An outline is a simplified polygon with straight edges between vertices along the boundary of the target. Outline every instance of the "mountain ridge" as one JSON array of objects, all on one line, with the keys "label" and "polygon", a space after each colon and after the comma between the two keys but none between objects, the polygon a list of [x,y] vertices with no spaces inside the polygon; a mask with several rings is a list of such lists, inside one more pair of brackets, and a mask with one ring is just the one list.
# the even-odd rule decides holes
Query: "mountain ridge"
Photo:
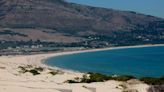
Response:
[{"label": "mountain ridge", "polygon": [[[100,8],[77,4],[69,3],[64,0],[1,0],[0,3],[0,33],[4,33],[6,28],[11,31],[7,34],[0,34],[0,40],[15,41],[21,41],[21,40],[25,41],[32,40],[36,41],[37,40],[55,42],[67,42],[65,43],[80,42],[88,40],[87,36],[97,36],[95,37],[103,36],[106,38],[105,41],[108,40],[107,42],[113,42],[109,39],[114,39],[120,37],[125,37],[122,39],[125,39],[132,35],[131,39],[139,39],[136,37],[143,36],[149,36],[143,39],[145,40],[148,39],[154,41],[155,38],[158,38],[158,41],[162,37],[163,42],[164,23],[164,19],[155,17],[154,16],[146,15],[130,11],[121,11],[110,9],[104,8]],[[12,32],[19,33],[24,35],[12,35],[11,36]],[[31,31],[26,30],[33,30],[34,34],[40,35],[36,37],[36,36],[30,33]],[[160,35],[160,37],[156,37]],[[150,43],[152,42],[147,42]]]}]

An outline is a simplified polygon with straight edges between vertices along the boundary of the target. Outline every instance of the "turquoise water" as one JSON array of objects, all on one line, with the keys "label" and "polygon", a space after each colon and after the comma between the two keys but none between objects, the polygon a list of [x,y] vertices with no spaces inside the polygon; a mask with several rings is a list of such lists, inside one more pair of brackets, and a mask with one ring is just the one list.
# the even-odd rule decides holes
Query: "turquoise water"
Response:
[{"label": "turquoise water", "polygon": [[154,47],[134,48],[121,49],[113,50],[109,50],[93,52],[81,53],[69,55],[59,56],[50,58],[45,61],[45,64],[49,64],[48,65],[62,68],[72,70],[83,72],[93,72],[111,75],[115,74],[120,75],[132,75],[138,77],[160,77],[164,75],[164,46],[156,46],[158,47]]}]

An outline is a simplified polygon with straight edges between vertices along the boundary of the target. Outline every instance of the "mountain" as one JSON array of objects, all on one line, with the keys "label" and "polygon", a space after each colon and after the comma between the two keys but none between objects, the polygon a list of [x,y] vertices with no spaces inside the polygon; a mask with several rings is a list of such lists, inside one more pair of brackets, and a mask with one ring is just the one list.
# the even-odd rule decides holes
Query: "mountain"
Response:
[{"label": "mountain", "polygon": [[130,11],[122,11],[110,9],[93,7],[77,4],[67,2],[63,0],[0,0],[0,41],[30,41],[28,40],[36,41],[38,40],[46,42],[67,43],[78,43],[87,41],[91,44],[95,44],[96,45],[100,44],[104,42],[110,44],[117,44],[128,45],[134,44],[157,43],[164,43],[164,19],[155,17],[154,16],[146,15]]}]

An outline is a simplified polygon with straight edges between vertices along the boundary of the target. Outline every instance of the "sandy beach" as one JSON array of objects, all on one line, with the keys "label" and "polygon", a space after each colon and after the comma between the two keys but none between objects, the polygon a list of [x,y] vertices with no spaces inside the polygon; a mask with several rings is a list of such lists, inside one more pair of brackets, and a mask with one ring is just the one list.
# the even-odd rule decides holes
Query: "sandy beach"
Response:
[{"label": "sandy beach", "polygon": [[[127,82],[122,82],[110,80],[111,81],[92,83],[88,83],[90,84],[85,83],[81,83],[73,84],[65,83],[65,81],[76,78],[81,78],[84,74],[82,73],[71,71],[61,69],[48,66],[43,64],[44,60],[48,58],[61,55],[72,54],[88,52],[96,51],[109,50],[115,49],[134,48],[138,48],[152,46],[164,46],[163,44],[159,45],[146,45],[134,46],[118,47],[99,49],[95,49],[79,51],[66,52],[52,53],[47,54],[29,55],[9,56],[1,56],[0,59],[0,92],[121,92],[129,90],[133,90],[133,92],[148,92],[148,90],[150,86],[141,82],[137,80],[131,80]],[[20,73],[20,71],[21,71],[19,67],[25,67],[23,66],[38,67],[42,67],[45,69],[38,75],[33,75],[29,72],[25,73]],[[51,75],[49,72],[53,71],[57,71],[58,69],[60,73],[55,75]],[[122,85],[126,85],[126,88],[122,87]]]}]

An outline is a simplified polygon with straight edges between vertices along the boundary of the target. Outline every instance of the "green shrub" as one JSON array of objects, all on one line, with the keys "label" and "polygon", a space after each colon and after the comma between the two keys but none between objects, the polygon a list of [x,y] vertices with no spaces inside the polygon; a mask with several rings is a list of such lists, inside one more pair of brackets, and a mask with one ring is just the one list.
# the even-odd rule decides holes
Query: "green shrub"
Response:
[{"label": "green shrub", "polygon": [[33,74],[33,75],[37,75],[40,74],[38,71],[42,72],[43,70],[44,69],[40,67],[31,69],[29,69],[33,67],[30,65],[28,65],[24,67],[22,66],[17,67],[21,69],[19,72],[21,73],[25,73],[29,72]]},{"label": "green shrub", "polygon": [[68,84],[69,83],[86,83],[99,82],[103,82],[109,80],[123,81],[127,81],[131,79],[135,79],[135,77],[131,76],[120,76],[114,77],[101,74],[97,73],[88,73],[84,75],[83,76],[81,79],[81,81],[73,80],[69,80]]},{"label": "green shrub", "polygon": [[20,66],[18,68],[22,69],[19,71],[21,73],[25,73],[29,71],[24,67]]},{"label": "green shrub", "polygon": [[103,82],[108,80],[112,77],[109,76],[97,73],[88,73],[89,77],[86,75],[85,74],[81,80],[82,83],[86,83],[97,82]]},{"label": "green shrub", "polygon": [[82,76],[84,77],[82,77],[80,82],[83,83],[91,83],[89,82],[90,80],[86,74],[84,75]]},{"label": "green shrub", "polygon": [[89,82],[101,82],[109,80],[123,81],[127,81],[131,79],[137,79],[135,77],[131,76],[120,76],[114,77],[110,76],[97,73],[87,73],[90,75],[88,80],[86,81]]},{"label": "green shrub", "polygon": [[109,76],[103,75],[104,74],[94,73],[90,73],[90,74],[89,78],[90,76],[89,82],[102,82],[108,80],[109,80]]},{"label": "green shrub", "polygon": [[50,73],[48,74],[55,75],[59,73],[55,71],[51,71],[52,72],[48,72]]},{"label": "green shrub", "polygon": [[133,76],[127,76],[129,75],[125,76],[119,76],[110,78],[113,80],[120,81],[127,81],[131,79],[137,79]]},{"label": "green shrub", "polygon": [[37,67],[37,68],[34,69],[41,72],[45,69],[41,67]]},{"label": "green shrub", "polygon": [[145,77],[141,78],[140,80],[148,84],[155,85],[160,85],[164,84],[164,76],[160,78],[159,78]]},{"label": "green shrub", "polygon": [[37,70],[33,69],[28,71],[28,72],[32,73],[34,75],[39,75],[40,74]]},{"label": "green shrub", "polygon": [[74,80],[67,80],[66,83],[80,83]]}]

